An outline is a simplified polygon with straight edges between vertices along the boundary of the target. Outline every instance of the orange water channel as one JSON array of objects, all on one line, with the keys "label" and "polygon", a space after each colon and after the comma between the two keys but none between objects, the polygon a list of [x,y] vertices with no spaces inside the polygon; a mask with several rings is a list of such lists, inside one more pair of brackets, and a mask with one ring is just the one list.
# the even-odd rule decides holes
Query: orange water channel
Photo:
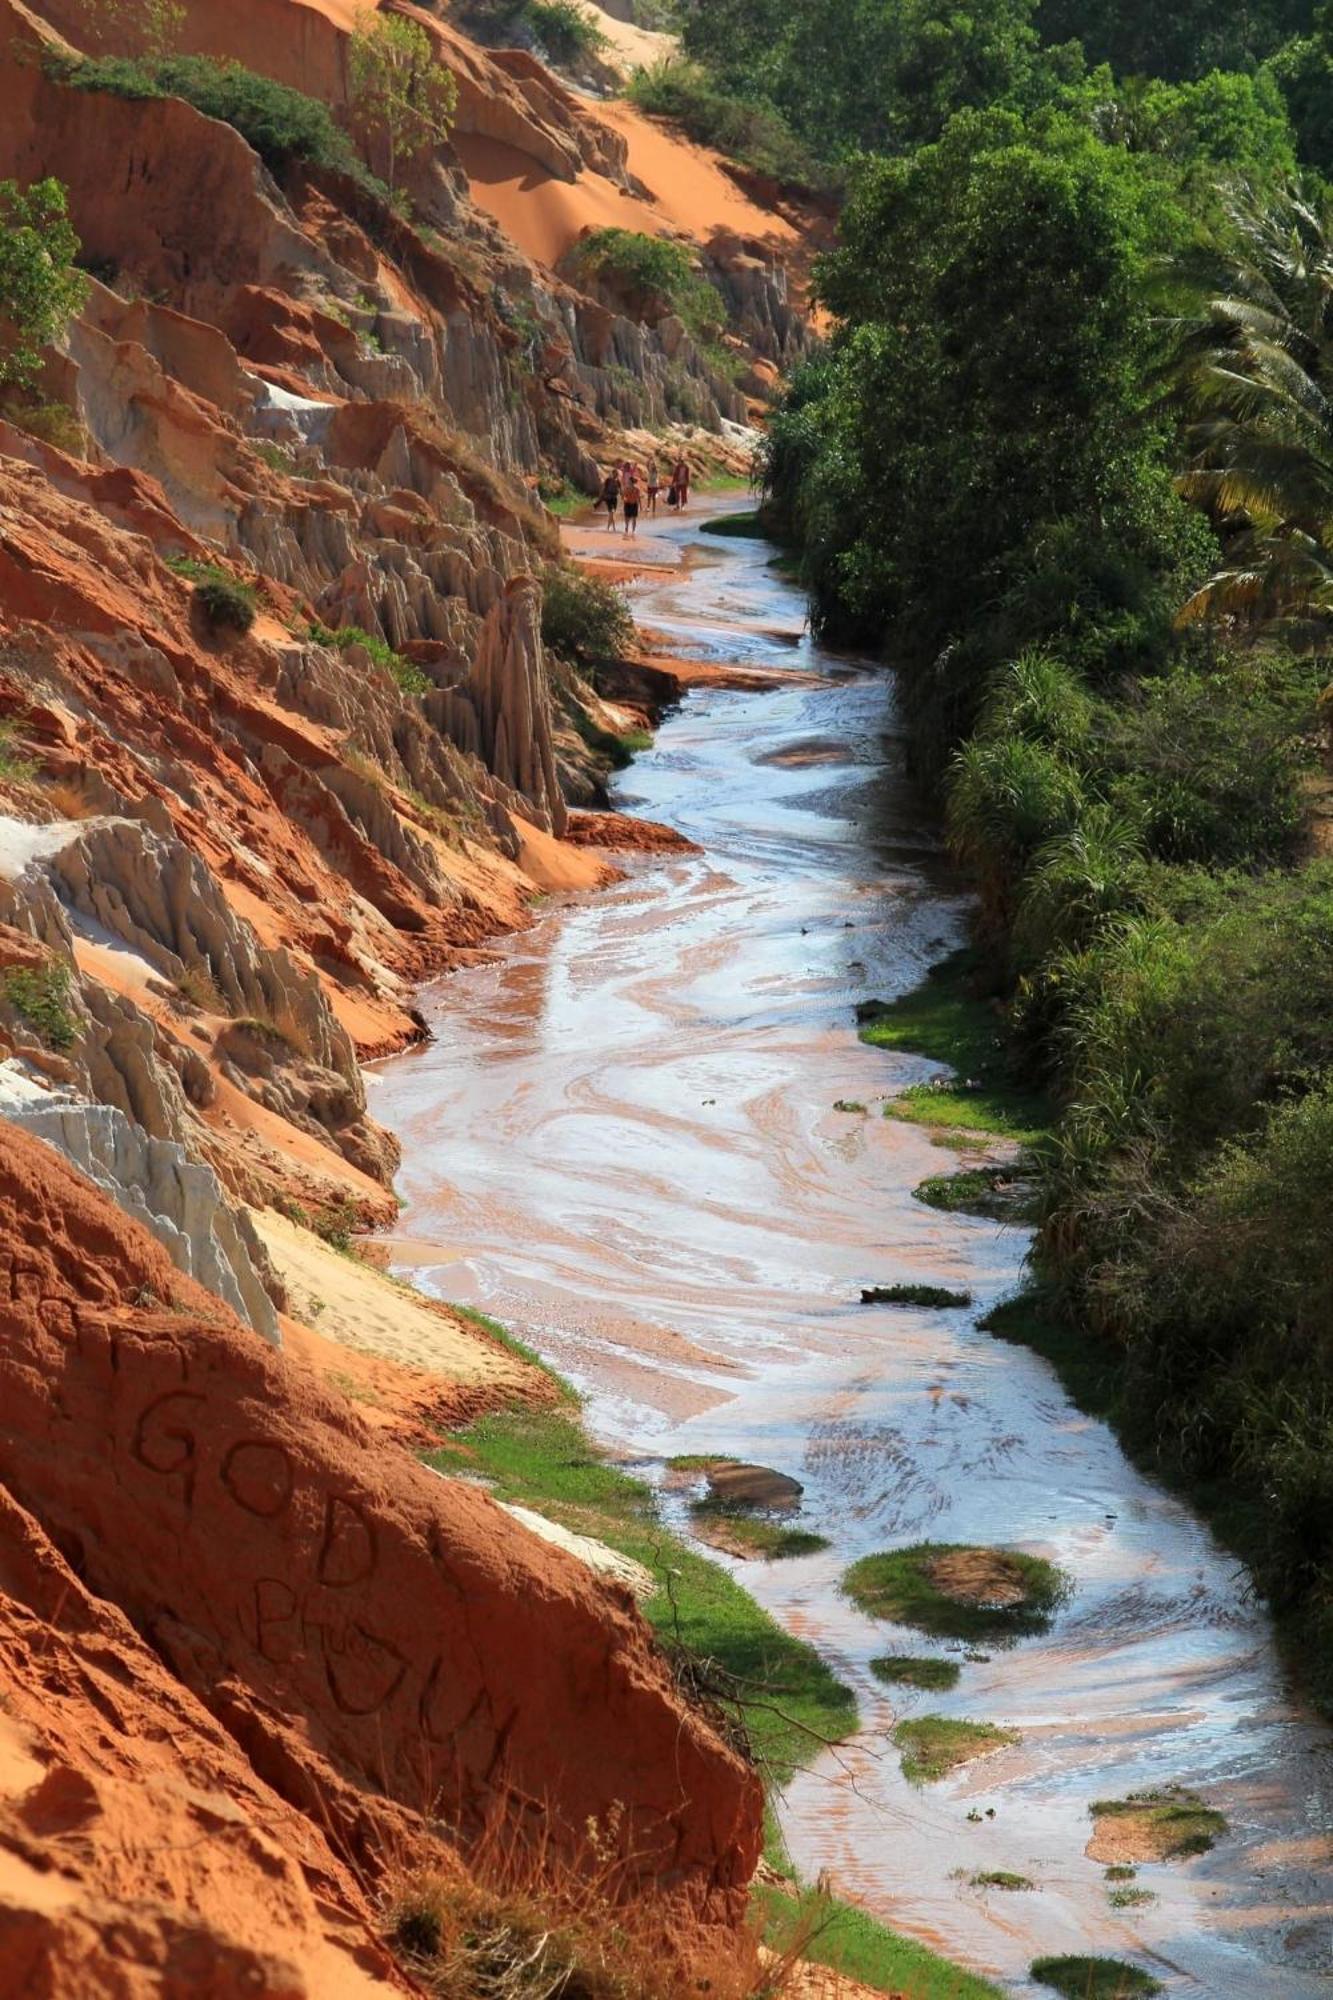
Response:
[{"label": "orange water channel", "polygon": [[[854,1003],[904,992],[963,934],[967,909],[902,765],[892,674],[826,655],[806,636],[800,594],[773,571],[765,544],[706,536],[692,521],[664,526],[640,553],[668,567],[634,584],[637,613],[683,653],[775,670],[764,692],[695,691],[624,776],[619,802],[690,835],[700,854],[632,860],[617,887],[551,901],[533,927],[422,996],[435,1041],[377,1071],[371,1106],[404,1140],[404,1236],[440,1247],[413,1256],[415,1281],[501,1318],[577,1384],[591,1433],[661,1485],[668,1518],[688,1535],[686,1500],[663,1480],[671,1454],[726,1453],[792,1474],[805,1488],[798,1522],[830,1538],[828,1552],[773,1564],[721,1557],[782,1624],[819,1647],[859,1696],[862,1732],[796,1777],[779,1808],[794,1861],[891,1922],[1022,1994],[1034,1955],[1088,1951],[1134,1960],[1179,1994],[1296,1999],[1333,1994],[1333,1749],[1287,1686],[1244,1573],[1188,1508],[1135,1472],[1105,1426],[1079,1415],[1043,1360],[977,1330],[976,1317],[1018,1284],[1027,1242],[1021,1230],[923,1207],[911,1190],[954,1162],[920,1127],[880,1115],[883,1100],[936,1067],[859,1043]],[[839,1592],[839,1577],[858,1555],[923,1540],[1013,1544],[1062,1564],[1076,1587],[1046,1636],[967,1660],[951,1694],[882,1688],[867,1668],[875,1654],[931,1651],[934,1643],[862,1616]],[[1113,1910],[1101,1866],[1086,1856],[1090,1801],[1168,1783],[1192,1787],[1227,1815],[1232,1831],[1209,1856],[1139,1869],[1149,1907]],[[907,1785],[887,1733],[898,1718],[925,1711],[1001,1724],[1022,1741],[922,1790]],[[900,1279],[971,1291],[972,1309],[934,1312],[859,1305],[860,1287]],[[1031,1892],[978,1891],[968,1878],[1001,1869],[1032,1878]]]}]

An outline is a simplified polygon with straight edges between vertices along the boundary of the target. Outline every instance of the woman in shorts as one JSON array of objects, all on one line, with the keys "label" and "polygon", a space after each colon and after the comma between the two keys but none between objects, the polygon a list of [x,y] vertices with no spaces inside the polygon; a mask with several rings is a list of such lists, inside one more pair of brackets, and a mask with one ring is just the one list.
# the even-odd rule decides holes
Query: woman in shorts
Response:
[{"label": "woman in shorts", "polygon": [[621,481],[619,471],[613,466],[607,473],[602,485],[599,504],[606,508],[608,519],[607,524],[609,529],[614,532],[616,527],[616,514],[621,495]]}]

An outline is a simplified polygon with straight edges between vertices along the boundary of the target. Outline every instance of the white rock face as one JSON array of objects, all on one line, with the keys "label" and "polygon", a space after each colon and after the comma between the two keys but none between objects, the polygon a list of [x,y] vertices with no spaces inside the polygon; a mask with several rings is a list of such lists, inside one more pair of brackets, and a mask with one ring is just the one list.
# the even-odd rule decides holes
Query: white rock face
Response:
[{"label": "white rock face", "polygon": [[177,1142],[152,1137],[115,1106],[86,1102],[44,1086],[17,1062],[0,1063],[0,1114],[55,1148],[157,1238],[178,1268],[224,1301],[265,1340],[280,1345],[278,1318],[259,1272],[267,1258],[247,1213],[230,1205],[215,1174],[207,1164],[191,1160]]}]

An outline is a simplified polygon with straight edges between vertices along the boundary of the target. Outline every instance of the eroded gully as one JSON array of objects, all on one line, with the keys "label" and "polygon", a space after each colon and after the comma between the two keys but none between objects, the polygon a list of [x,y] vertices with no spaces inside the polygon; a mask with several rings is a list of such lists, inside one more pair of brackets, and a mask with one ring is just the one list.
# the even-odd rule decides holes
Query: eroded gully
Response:
[{"label": "eroded gully", "polygon": [[[1328,1739],[1284,1686],[1267,1624],[1235,1563],[1184,1506],[1137,1475],[1106,1428],[1077,1413],[1042,1360],[975,1330],[976,1316],[1016,1286],[1026,1246],[1023,1232],[922,1207],[910,1191],[951,1162],[918,1127],[878,1116],[882,1099],[935,1066],[865,1048],[854,1032],[854,1002],[904,992],[961,935],[966,911],[901,767],[891,676],[828,657],[805,636],[800,594],[773,573],[763,543],[706,537],[692,520],[643,536],[639,556],[668,568],[635,584],[636,613],[681,652],[778,670],[765,692],[695,691],[625,776],[621,804],[679,827],[702,852],[633,862],[618,887],[554,902],[488,964],[455,974],[422,997],[436,1040],[377,1072],[372,1107],[403,1139],[404,1234],[417,1242],[412,1276],[438,1295],[477,1304],[514,1327],[584,1391],[589,1430],[658,1481],[672,1454],[723,1452],[791,1472],[805,1487],[801,1521],[831,1539],[828,1552],[784,1563],[733,1565],[777,1619],[821,1648],[859,1695],[862,1733],[796,1778],[780,1810],[794,1861],[902,1929],[1025,1993],[1027,1963],[1039,1953],[1102,1952],[1137,1960],[1178,1993],[1294,1999],[1333,1992],[1333,1762]],[[1064,1565],[1077,1587],[1047,1636],[966,1664],[951,1695],[888,1693],[867,1670],[873,1654],[915,1650],[912,1634],[867,1620],[839,1594],[839,1576],[859,1554],[923,1539],[1016,1544]],[[1085,1857],[1089,1801],[1171,1782],[1195,1788],[1226,1813],[1233,1831],[1208,1857],[1140,1869],[1147,1909],[1112,1910],[1100,1865]],[[929,1710],[1018,1729],[1022,1741],[923,1791],[907,1786],[886,1731],[902,1716]],[[971,1311],[921,1312],[856,1305],[861,1285],[902,1278],[972,1291]],[[967,1878],[1003,1869],[1033,1878],[1032,1893],[977,1892]],[[688,1533],[683,1501],[665,1492],[670,1517]]]}]

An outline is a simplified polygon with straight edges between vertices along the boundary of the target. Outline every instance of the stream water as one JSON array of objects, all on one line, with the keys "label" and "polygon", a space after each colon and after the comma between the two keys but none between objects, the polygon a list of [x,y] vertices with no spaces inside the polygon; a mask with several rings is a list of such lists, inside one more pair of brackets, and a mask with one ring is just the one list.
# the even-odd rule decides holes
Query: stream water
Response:
[{"label": "stream water", "polygon": [[[880,1100],[935,1068],[858,1042],[854,1002],[904,992],[961,935],[965,911],[901,766],[891,675],[827,656],[807,639],[799,594],[770,568],[768,548],[673,522],[643,539],[640,556],[675,566],[635,584],[636,613],[681,652],[778,670],[765,692],[695,691],[625,775],[619,804],[677,826],[701,853],[639,860],[612,890],[552,901],[532,928],[422,997],[436,1040],[378,1071],[371,1106],[404,1140],[404,1235],[441,1246],[413,1257],[416,1282],[496,1314],[585,1392],[589,1430],[660,1481],[669,1454],[723,1452],[792,1473],[805,1487],[800,1523],[830,1537],[828,1553],[772,1564],[723,1558],[782,1623],[820,1647],[859,1695],[862,1733],[795,1779],[780,1810],[794,1861],[905,1930],[1024,1994],[1028,1962],[1040,1953],[1105,1952],[1144,1964],[1175,1993],[1294,1999],[1333,1993],[1333,1751],[1283,1683],[1267,1624],[1237,1566],[1186,1507],[1137,1475],[1107,1430],[1072,1408],[1045,1362],[976,1330],[976,1315],[1016,1286],[1026,1246],[1023,1232],[922,1207],[911,1189],[953,1163],[917,1126],[879,1116]],[[839,1595],[839,1576],[862,1553],[924,1540],[1017,1544],[1067,1567],[1077,1587],[1046,1636],[967,1662],[952,1694],[884,1690],[867,1669],[873,1654],[923,1650],[910,1633],[868,1620]],[[1090,1801],[1170,1782],[1195,1788],[1227,1814],[1232,1831],[1209,1856],[1139,1870],[1152,1905],[1117,1911],[1087,1845]],[[995,1722],[1021,1731],[1021,1741],[924,1790],[907,1785],[886,1732],[902,1716],[925,1711]],[[861,1285],[902,1279],[971,1291],[974,1308],[942,1313],[855,1305]],[[1031,1893],[978,1892],[967,1878],[1000,1869],[1031,1877]],[[686,1533],[684,1501],[666,1487],[663,1504]]]}]

